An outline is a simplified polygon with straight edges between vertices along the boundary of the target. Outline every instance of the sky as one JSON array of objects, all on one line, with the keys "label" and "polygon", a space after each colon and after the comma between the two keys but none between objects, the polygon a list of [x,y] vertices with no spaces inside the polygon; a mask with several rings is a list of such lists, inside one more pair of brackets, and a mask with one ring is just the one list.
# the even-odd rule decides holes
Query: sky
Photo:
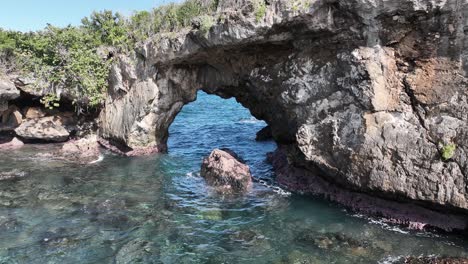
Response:
[{"label": "sky", "polygon": [[148,10],[154,7],[174,1],[168,0],[2,0],[0,7],[0,27],[6,29],[17,30],[25,32],[43,29],[47,23],[57,26],[78,25],[83,17],[88,16],[94,11],[100,11],[105,9],[110,10],[117,11],[125,15],[129,15],[136,10]]}]

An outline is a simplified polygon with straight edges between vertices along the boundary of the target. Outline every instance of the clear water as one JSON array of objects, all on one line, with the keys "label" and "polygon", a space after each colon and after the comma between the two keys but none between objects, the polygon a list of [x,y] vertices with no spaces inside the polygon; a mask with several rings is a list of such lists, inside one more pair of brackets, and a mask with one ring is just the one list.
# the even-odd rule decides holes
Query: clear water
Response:
[{"label": "clear water", "polygon": [[[265,161],[265,153],[274,150],[275,144],[271,142],[261,143],[254,141],[255,133],[265,124],[252,118],[248,111],[232,100],[226,100],[200,93],[197,101],[185,107],[171,127],[169,154],[137,158],[124,158],[107,153],[102,162],[87,166],[75,165],[52,159],[39,153],[56,151],[53,146],[29,146],[19,151],[0,154],[0,171],[16,169],[26,172],[27,177],[16,182],[0,182],[0,263],[389,263],[402,256],[413,255],[467,256],[467,241],[461,237],[427,233],[419,233],[384,225],[375,220],[354,216],[336,205],[317,199],[291,195],[275,187],[270,166]],[[202,157],[216,147],[230,147],[241,155],[251,167],[256,181],[252,192],[243,197],[223,197],[210,191],[198,174]]]}]

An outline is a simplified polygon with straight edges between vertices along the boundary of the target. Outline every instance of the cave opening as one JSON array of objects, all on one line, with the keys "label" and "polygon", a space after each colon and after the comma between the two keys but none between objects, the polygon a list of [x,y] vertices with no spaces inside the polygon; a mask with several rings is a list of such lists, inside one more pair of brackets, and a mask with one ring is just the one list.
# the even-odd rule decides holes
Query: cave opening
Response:
[{"label": "cave opening", "polygon": [[224,99],[216,95],[208,94],[202,91],[198,91],[196,100],[184,106],[169,128],[168,149],[169,155],[181,157],[196,166],[200,165],[203,157],[207,156],[213,149],[229,148],[238,154],[250,167],[254,177],[267,178],[271,178],[271,167],[266,161],[266,153],[276,150],[276,144],[272,139],[260,141],[256,140],[256,134],[268,125],[264,121],[254,118],[249,110],[244,107],[233,98],[229,99]]}]

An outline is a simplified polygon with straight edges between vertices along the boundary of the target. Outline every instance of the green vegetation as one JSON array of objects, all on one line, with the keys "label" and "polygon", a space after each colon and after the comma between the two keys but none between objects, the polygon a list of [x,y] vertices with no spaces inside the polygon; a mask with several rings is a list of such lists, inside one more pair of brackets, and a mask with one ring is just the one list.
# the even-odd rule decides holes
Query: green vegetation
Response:
[{"label": "green vegetation", "polygon": [[0,28],[0,51],[8,52],[12,52],[15,48],[14,32],[12,32],[6,31]]},{"label": "green vegetation", "polygon": [[0,29],[0,60],[4,65],[6,60],[11,64],[7,68],[35,78],[36,82],[35,86],[46,91],[47,95],[41,100],[46,107],[57,107],[59,99],[56,92],[60,87],[66,95],[74,98],[77,109],[99,108],[103,101],[107,86],[107,80],[113,57],[102,54],[102,50],[115,50],[122,53],[128,53],[132,51],[136,44],[145,40],[160,32],[174,32],[186,27],[190,27],[193,19],[199,17],[201,22],[200,31],[205,34],[214,23],[213,13],[217,8],[219,0],[214,0],[209,4],[204,4],[199,0],[188,0],[180,4],[171,4],[159,7],[149,11],[136,12],[128,18],[111,11],[93,12],[90,16],[83,19],[80,26],[71,26],[60,28],[49,25],[41,31],[25,33]]},{"label": "green vegetation", "polygon": [[295,12],[301,11],[305,11],[309,9],[310,9],[311,1],[309,0],[295,0],[291,1],[291,10]]},{"label": "green vegetation", "polygon": [[200,17],[200,30],[204,35],[208,34],[209,30],[214,24],[215,23],[214,18],[213,16],[205,15],[204,15]]},{"label": "green vegetation", "polygon": [[259,22],[264,18],[266,14],[267,8],[265,1],[266,0],[256,0],[254,1],[254,5],[256,21]]},{"label": "green vegetation", "polygon": [[456,149],[456,145],[452,143],[449,144],[445,145],[444,145],[441,150],[441,156],[444,161],[447,161],[451,159],[455,154]]},{"label": "green vegetation", "polygon": [[55,108],[60,106],[59,101],[59,99],[57,95],[55,94],[48,94],[41,98],[40,102],[47,108],[51,110]]}]

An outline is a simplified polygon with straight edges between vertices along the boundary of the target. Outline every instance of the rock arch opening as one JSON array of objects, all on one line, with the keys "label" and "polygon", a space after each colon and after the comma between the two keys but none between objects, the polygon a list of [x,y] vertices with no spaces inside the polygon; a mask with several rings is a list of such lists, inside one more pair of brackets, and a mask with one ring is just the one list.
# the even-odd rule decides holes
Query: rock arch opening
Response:
[{"label": "rock arch opening", "polygon": [[198,91],[196,100],[185,105],[175,118],[169,128],[168,146],[168,150],[171,155],[179,155],[184,156],[184,159],[191,160],[197,164],[201,162],[202,157],[207,155],[215,148],[227,148],[231,149],[240,155],[250,165],[254,176],[260,170],[264,170],[266,163],[264,162],[266,153],[273,151],[276,147],[275,141],[256,141],[256,133],[267,125],[265,122],[257,119],[250,114],[249,110],[245,108],[233,98],[228,99],[224,99],[216,95],[211,95],[202,91]]}]

